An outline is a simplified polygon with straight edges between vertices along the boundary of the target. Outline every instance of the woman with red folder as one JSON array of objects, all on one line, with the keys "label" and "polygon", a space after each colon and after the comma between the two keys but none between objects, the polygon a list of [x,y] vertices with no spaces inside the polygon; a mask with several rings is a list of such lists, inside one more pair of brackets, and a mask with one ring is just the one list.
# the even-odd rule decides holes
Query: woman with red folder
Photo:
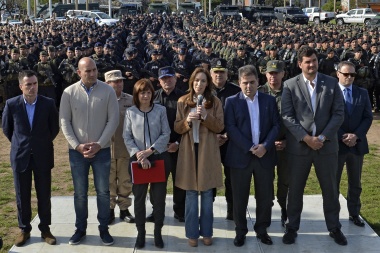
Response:
[{"label": "woman with red folder", "polygon": [[[123,135],[124,141],[132,161],[137,161],[143,169],[150,169],[154,160],[162,160],[167,161],[167,144],[169,140],[171,129],[170,131],[165,107],[157,104],[153,104],[153,99],[154,89],[151,82],[147,79],[141,79],[135,83],[133,91],[133,98],[134,106],[127,109],[125,116]],[[154,235],[154,242],[156,247],[163,248],[164,244],[161,233],[165,214],[166,182],[169,173],[166,168],[164,182],[150,183],[151,194],[152,198],[154,219],[155,220]],[[146,199],[149,183],[139,184],[134,183],[132,189],[134,196],[134,203],[135,221],[138,232],[136,243],[136,248],[143,248],[145,245]]]},{"label": "woman with red folder", "polygon": [[[182,134],[177,165],[176,186],[182,189],[186,190],[185,211],[185,230],[189,245],[193,247],[197,247],[199,236],[203,236],[203,243],[208,246],[212,244],[213,226],[213,188],[223,187],[221,161],[219,149],[219,145],[216,134],[221,132],[224,127],[224,121],[222,104],[220,100],[212,94],[212,79],[208,70],[201,68],[197,68],[192,74],[189,80],[189,94],[182,96],[178,101],[176,119],[174,129],[177,133]],[[198,217],[199,209],[198,197],[199,193],[201,197],[200,212],[200,217]]]}]

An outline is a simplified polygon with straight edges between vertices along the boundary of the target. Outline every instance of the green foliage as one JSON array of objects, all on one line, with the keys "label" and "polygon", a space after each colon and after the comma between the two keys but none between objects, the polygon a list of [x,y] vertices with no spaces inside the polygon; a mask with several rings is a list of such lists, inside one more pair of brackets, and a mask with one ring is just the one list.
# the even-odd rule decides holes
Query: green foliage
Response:
[{"label": "green foliage", "polygon": [[329,0],[322,6],[322,10],[326,11],[330,11],[333,12],[337,9],[341,10],[341,2],[339,1],[337,1],[335,6],[336,6],[334,10],[334,0]]}]

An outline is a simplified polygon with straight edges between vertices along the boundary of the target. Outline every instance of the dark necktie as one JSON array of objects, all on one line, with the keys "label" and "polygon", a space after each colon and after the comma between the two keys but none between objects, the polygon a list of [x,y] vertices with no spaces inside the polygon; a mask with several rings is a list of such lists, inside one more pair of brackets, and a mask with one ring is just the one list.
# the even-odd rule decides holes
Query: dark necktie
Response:
[{"label": "dark necktie", "polygon": [[351,91],[349,88],[345,88],[344,91],[344,98],[347,109],[349,113],[351,113],[352,107]]}]

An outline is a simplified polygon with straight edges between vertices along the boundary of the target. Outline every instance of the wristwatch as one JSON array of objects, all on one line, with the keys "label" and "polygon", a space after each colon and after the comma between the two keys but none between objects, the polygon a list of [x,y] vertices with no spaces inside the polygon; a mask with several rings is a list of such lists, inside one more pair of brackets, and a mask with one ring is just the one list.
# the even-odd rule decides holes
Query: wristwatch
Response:
[{"label": "wristwatch", "polygon": [[153,152],[151,153],[155,153],[156,151],[157,150],[153,147],[148,148]]},{"label": "wristwatch", "polygon": [[318,137],[318,141],[319,140],[323,143],[326,139],[327,138],[323,135],[319,135]]}]

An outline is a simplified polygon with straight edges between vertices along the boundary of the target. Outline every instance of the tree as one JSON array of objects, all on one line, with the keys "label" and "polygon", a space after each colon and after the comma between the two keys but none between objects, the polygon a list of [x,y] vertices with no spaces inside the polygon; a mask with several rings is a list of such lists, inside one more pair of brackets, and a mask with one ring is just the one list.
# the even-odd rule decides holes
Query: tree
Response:
[{"label": "tree", "polygon": [[[328,0],[327,3],[322,6],[322,10],[327,11],[331,11],[335,12],[337,10],[334,10],[334,0]],[[342,10],[341,2],[340,1],[336,1],[336,3],[335,8],[339,10]]]}]

